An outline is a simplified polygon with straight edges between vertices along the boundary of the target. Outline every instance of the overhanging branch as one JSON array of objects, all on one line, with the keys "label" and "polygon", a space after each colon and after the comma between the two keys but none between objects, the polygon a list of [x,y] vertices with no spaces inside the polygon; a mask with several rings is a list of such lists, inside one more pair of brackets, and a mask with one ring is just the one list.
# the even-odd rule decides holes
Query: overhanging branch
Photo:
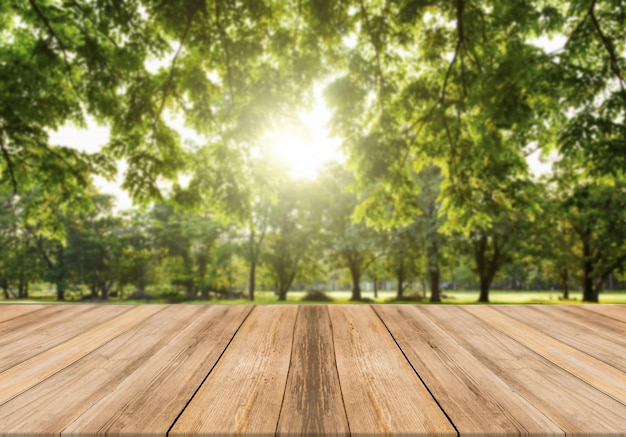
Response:
[{"label": "overhanging branch", "polygon": [[10,176],[14,194],[18,194],[18,186],[17,181],[15,176],[13,163],[9,153],[2,139],[0,139],[0,148],[2,151],[3,156],[7,166]]},{"label": "overhanging branch", "polygon": [[64,63],[67,77],[75,93],[80,97],[82,96],[79,90],[72,77],[72,71],[71,66],[68,60],[67,51],[66,46],[56,33],[47,17],[43,13],[34,0],[29,0],[29,3],[34,11],[38,17],[44,24],[44,25],[50,34],[57,42],[61,50],[62,56]]}]

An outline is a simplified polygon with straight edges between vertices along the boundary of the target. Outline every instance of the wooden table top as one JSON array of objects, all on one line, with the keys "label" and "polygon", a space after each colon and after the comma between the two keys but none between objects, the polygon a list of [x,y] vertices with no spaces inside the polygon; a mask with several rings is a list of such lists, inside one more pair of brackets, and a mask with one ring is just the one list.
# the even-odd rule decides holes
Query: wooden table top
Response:
[{"label": "wooden table top", "polygon": [[361,435],[626,435],[626,305],[527,306],[297,305],[246,306],[242,305],[0,305],[0,435],[40,436],[151,435]]}]

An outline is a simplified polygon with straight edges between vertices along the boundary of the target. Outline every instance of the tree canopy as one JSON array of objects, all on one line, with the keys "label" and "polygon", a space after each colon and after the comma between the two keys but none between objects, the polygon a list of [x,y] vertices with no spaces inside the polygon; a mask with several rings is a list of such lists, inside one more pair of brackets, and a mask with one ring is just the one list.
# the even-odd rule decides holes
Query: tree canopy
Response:
[{"label": "tree canopy", "polygon": [[[352,271],[353,297],[358,300],[361,271],[386,251],[372,249],[409,230],[425,251],[411,249],[414,257],[423,252],[434,294],[439,292],[439,272],[454,241],[463,240],[472,247],[484,302],[495,274],[515,257],[538,252],[527,247],[537,233],[547,208],[559,210],[558,227],[579,238],[564,238],[561,243],[576,247],[562,250],[554,266],[561,271],[579,254],[586,300],[596,301],[606,275],[624,266],[624,209],[619,197],[626,177],[626,6],[622,0],[338,0],[31,0],[0,2],[0,181],[5,205],[13,211],[0,217],[13,223],[0,234],[10,247],[40,252],[63,296],[66,243],[79,241],[97,264],[119,256],[101,249],[72,219],[109,229],[113,225],[100,218],[107,204],[94,193],[93,176],[114,177],[117,161],[127,163],[123,186],[138,203],[171,201],[212,219],[203,243],[204,259],[164,241],[150,248],[181,257],[176,274],[191,292],[208,287],[208,257],[220,226],[246,228],[251,299],[257,262],[273,264],[275,280],[283,290],[296,280],[295,267],[307,258],[293,253],[322,220],[338,259]],[[311,104],[314,85],[324,84],[332,133],[341,140],[352,182],[338,184],[349,193],[333,191],[328,215],[315,215],[310,202],[292,198],[311,195],[288,193],[280,168],[264,163],[263,135],[297,118],[297,111]],[[86,126],[89,119],[111,128],[107,146],[90,154],[50,141],[50,132],[67,125]],[[538,152],[555,156],[553,179],[540,181],[529,169],[527,155]],[[173,120],[181,120],[199,136],[196,142],[184,145]],[[88,264],[95,295],[108,291]],[[17,243],[29,232],[37,242],[30,249]],[[306,223],[285,220],[294,208]],[[20,218],[25,235],[11,229]],[[344,177],[328,170],[326,182]],[[176,244],[183,245],[190,234],[178,234]],[[431,172],[429,181],[418,179]]]}]

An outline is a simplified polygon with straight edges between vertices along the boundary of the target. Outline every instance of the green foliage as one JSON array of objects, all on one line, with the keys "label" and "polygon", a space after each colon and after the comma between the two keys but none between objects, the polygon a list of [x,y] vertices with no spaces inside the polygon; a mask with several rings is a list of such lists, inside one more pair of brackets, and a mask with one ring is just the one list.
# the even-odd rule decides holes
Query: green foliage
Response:
[{"label": "green foliage", "polygon": [[[247,262],[249,297],[254,297],[256,265],[262,266],[284,295],[296,279],[315,279],[339,264],[350,270],[355,300],[360,298],[360,279],[371,265],[370,278],[405,270],[408,278],[427,277],[437,300],[440,273],[454,263],[449,260],[473,255],[483,294],[508,264],[529,266],[529,259],[542,259],[549,275],[583,278],[586,299],[595,300],[604,280],[624,266],[623,183],[626,166],[626,69],[625,10],[622,0],[514,1],[381,0],[288,2],[272,0],[244,1],[129,0],[124,2],[77,0],[29,0],[0,3],[0,162],[0,239],[5,249],[0,260],[0,279],[6,296],[11,284],[44,279],[55,283],[60,300],[70,284],[90,287],[93,296],[105,297],[113,287],[131,285],[142,291],[163,280],[174,297],[180,287],[188,299],[220,290],[231,293],[244,282],[234,277]],[[295,119],[297,110],[308,106],[314,82],[325,82],[325,96],[332,113],[331,132],[342,140],[350,169],[329,168],[318,183],[306,187],[285,181],[285,170],[267,156],[264,135]],[[109,201],[93,192],[93,176],[113,177],[119,159],[129,164],[122,187],[150,210],[124,218],[114,218]],[[50,142],[50,132],[68,125],[83,127],[91,119],[110,128],[110,141],[100,152],[88,153]],[[536,149],[557,154],[555,182],[544,186],[529,174],[526,156]],[[196,144],[181,145],[181,135],[173,127],[177,118],[198,133]],[[549,52],[540,42],[550,38],[564,41],[563,46]],[[556,230],[553,245],[538,234]],[[173,199],[165,200],[163,188],[172,182]],[[387,273],[373,264],[386,255]],[[182,173],[191,178],[187,186],[177,183]],[[509,266],[509,276],[520,272]]]}]

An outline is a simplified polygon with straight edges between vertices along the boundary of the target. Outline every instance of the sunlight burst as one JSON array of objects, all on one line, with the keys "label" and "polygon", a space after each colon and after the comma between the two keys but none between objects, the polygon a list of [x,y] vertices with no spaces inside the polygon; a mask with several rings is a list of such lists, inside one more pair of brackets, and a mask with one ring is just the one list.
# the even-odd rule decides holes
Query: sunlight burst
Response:
[{"label": "sunlight burst", "polygon": [[272,132],[266,136],[265,141],[274,157],[288,166],[290,177],[312,179],[317,177],[318,172],[324,164],[330,161],[342,161],[339,149],[339,140],[330,137],[327,126],[330,115],[319,95],[311,111],[298,113],[300,123],[283,127],[281,130]]}]

